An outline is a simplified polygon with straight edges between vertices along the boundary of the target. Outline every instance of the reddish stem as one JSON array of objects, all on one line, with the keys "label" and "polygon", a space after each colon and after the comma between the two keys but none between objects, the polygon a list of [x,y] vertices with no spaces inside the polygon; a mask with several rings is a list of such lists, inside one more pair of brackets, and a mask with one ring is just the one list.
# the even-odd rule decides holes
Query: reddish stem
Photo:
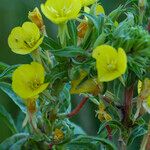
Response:
[{"label": "reddish stem", "polygon": [[124,118],[124,122],[125,120],[126,124],[129,118],[130,112],[132,101],[131,101],[133,97],[134,88],[134,84],[133,84],[128,88],[126,89],[124,95],[125,93],[125,110],[124,108],[125,112],[124,110],[125,115]]},{"label": "reddish stem", "polygon": [[111,129],[109,125],[104,126],[106,127],[108,134],[108,136],[109,140],[113,140],[112,139]]},{"label": "reddish stem", "polygon": [[52,142],[50,145],[49,143],[49,150],[52,150],[53,146]]},{"label": "reddish stem", "polygon": [[70,118],[77,114],[82,108],[87,101],[88,99],[88,97],[84,97],[74,110],[68,114],[67,115],[68,118]]}]

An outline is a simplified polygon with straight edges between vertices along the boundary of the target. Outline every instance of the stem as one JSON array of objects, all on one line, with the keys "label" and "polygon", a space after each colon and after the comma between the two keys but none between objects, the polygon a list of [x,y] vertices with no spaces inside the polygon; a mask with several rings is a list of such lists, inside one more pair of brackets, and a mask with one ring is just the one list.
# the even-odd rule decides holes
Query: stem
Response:
[{"label": "stem", "polygon": [[125,104],[124,111],[125,109],[124,114],[125,112],[124,117],[123,121],[124,121],[127,126],[129,122],[128,123],[131,109],[131,107],[132,102],[131,101],[133,97],[134,88],[134,84],[133,84],[128,88],[126,88],[124,94],[125,100]]},{"label": "stem", "polygon": [[63,24],[59,24],[58,29],[58,36],[60,40],[60,42],[63,48],[66,47],[66,43],[67,37],[70,38],[69,35],[68,30],[67,23],[61,23]]},{"label": "stem", "polygon": [[78,112],[79,114],[79,112],[87,101],[89,97],[84,97],[79,104],[78,106],[77,104],[77,106],[73,111],[66,115],[69,119],[70,118],[77,114]]},{"label": "stem", "polygon": [[148,132],[145,134],[140,147],[140,150],[146,150],[146,146],[147,146],[150,135],[150,122],[149,120],[148,128]]},{"label": "stem", "polygon": [[109,125],[104,126],[106,127],[108,133],[108,137],[111,142],[112,138],[111,129]]},{"label": "stem", "polygon": [[39,48],[31,53],[31,56],[33,60],[34,61],[38,62],[42,64],[42,61],[40,55]]},{"label": "stem", "polygon": [[33,123],[33,121],[32,114],[29,114],[29,122],[32,128],[33,132],[33,133],[37,133],[38,134],[39,133],[37,129]]},{"label": "stem", "polygon": [[138,98],[137,101],[137,108],[135,109],[137,109],[133,119],[133,124],[135,122],[138,117],[139,116],[142,104],[142,102],[140,98]]}]

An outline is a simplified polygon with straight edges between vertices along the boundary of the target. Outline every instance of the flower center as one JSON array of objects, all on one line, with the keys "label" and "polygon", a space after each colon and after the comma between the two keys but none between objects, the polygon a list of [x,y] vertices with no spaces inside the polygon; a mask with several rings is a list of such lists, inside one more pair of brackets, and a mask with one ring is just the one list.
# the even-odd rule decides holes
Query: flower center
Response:
[{"label": "flower center", "polygon": [[111,61],[107,64],[107,69],[108,71],[112,71],[116,70],[116,61],[113,60]]},{"label": "flower center", "polygon": [[23,40],[23,44],[24,43],[21,48],[23,48],[30,47],[30,48],[34,47],[35,43],[35,41],[32,37],[30,40],[18,39],[20,38],[15,38],[16,45],[17,44],[18,44]]},{"label": "flower center", "polygon": [[57,10],[53,7],[52,6],[48,7],[47,7],[49,11],[55,15],[55,17],[59,18],[60,17],[64,17],[68,15],[71,11],[72,7],[72,3],[69,7],[64,6],[63,8]]},{"label": "flower center", "polygon": [[25,45],[28,47],[32,48],[35,44],[35,40],[33,38],[29,40],[24,40]]},{"label": "flower center", "polygon": [[39,82],[36,78],[34,81],[30,81],[29,83],[29,87],[33,90],[35,90],[39,88],[41,84],[40,81]]}]

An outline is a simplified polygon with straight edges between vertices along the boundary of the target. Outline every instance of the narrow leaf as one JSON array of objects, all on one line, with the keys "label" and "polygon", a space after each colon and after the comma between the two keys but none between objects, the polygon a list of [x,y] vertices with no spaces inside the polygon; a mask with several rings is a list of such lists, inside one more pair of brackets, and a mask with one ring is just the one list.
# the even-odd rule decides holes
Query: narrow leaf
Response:
[{"label": "narrow leaf", "polygon": [[0,89],[6,93],[13,101],[22,111],[22,112],[26,113],[26,108],[21,98],[14,93],[12,89],[10,84],[4,82],[0,82]]},{"label": "narrow leaf", "polygon": [[0,105],[0,120],[6,124],[4,125],[8,125],[7,126],[11,131],[13,134],[17,133],[17,130],[14,122],[10,114],[6,111],[4,107]]}]

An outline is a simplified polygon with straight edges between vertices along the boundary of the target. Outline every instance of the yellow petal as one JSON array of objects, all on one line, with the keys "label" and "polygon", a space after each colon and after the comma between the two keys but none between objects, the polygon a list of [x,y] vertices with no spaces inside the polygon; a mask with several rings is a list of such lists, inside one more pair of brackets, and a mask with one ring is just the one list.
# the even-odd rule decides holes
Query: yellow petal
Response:
[{"label": "yellow petal", "polygon": [[96,15],[103,14],[105,14],[104,7],[103,9],[102,5],[97,5],[96,8]]},{"label": "yellow petal", "polygon": [[82,4],[82,6],[87,6],[95,3],[97,0],[81,0]]},{"label": "yellow petal", "polygon": [[9,46],[13,52],[18,53],[16,54],[21,54],[23,55],[28,54],[37,49],[42,42],[43,41],[43,37],[40,38],[40,32],[37,26],[33,23],[29,22],[25,22],[22,26],[23,27],[15,27],[11,32],[8,38],[8,42]]},{"label": "yellow petal", "polygon": [[68,20],[77,18],[81,8],[81,1],[77,0],[62,0],[64,1],[56,0],[47,0],[45,4],[41,4],[41,9],[44,15],[50,20],[54,23],[56,24],[60,24],[68,21]]},{"label": "yellow petal", "polygon": [[40,64],[36,62],[31,62],[33,63],[29,64],[22,65],[15,70],[12,76],[12,87],[15,93],[18,94],[21,98],[26,99],[37,96],[40,93],[44,90],[45,90],[48,85],[48,83],[44,83],[44,69],[41,64]]},{"label": "yellow petal", "polygon": [[123,49],[119,48],[118,52],[112,47],[108,45],[101,45],[94,49],[93,53],[92,54],[93,58],[97,59],[96,60],[96,66],[98,74],[98,78],[100,82],[105,82],[113,80],[118,77],[125,73],[127,65],[127,58],[125,52],[124,53]]},{"label": "yellow petal", "polygon": [[121,48],[119,48],[118,51],[118,67],[117,65],[118,71],[121,73],[119,74],[124,74],[126,70],[127,66],[127,57],[125,51]]}]

